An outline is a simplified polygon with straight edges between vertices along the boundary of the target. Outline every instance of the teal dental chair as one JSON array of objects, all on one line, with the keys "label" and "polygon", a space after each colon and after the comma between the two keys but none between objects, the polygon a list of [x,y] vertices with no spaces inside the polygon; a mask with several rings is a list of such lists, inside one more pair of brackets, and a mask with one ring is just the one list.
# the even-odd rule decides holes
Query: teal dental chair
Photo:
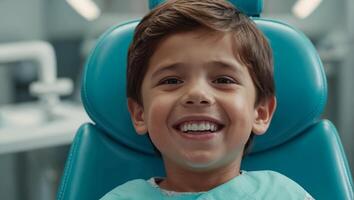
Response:
[{"label": "teal dental chair", "polygon": [[[256,137],[251,153],[244,160],[242,164],[242,170],[261,170],[265,169],[274,170],[284,174],[303,186],[314,198],[321,200],[354,200],[352,179],[342,145],[335,127],[331,122],[320,118],[326,103],[327,95],[327,86],[325,74],[319,57],[311,42],[299,31],[283,23],[259,17],[262,7],[262,0],[233,0],[232,2],[241,10],[250,16],[269,39],[273,50],[275,65],[275,76],[278,104],[276,112],[270,128],[265,135]],[[153,176],[163,176],[164,170],[161,158],[155,154],[153,147],[146,136],[140,136],[136,135],[131,123],[126,104],[126,66],[127,50],[132,38],[134,29],[139,21],[133,21],[118,25],[108,30],[100,37],[87,62],[83,77],[82,92],[82,99],[86,110],[93,122],[84,124],[80,127],[72,144],[57,197],[57,200],[98,199],[115,187],[129,180],[139,178],[149,178]],[[158,0],[149,2],[151,8],[159,4]]]}]

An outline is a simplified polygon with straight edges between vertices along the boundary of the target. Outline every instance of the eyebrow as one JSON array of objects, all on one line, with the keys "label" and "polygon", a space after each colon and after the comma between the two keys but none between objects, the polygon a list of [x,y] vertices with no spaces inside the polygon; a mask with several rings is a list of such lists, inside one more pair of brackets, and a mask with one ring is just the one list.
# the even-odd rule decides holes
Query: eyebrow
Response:
[{"label": "eyebrow", "polygon": [[183,71],[185,67],[186,66],[182,63],[175,63],[171,64],[164,65],[161,67],[159,67],[159,69],[153,73],[151,77],[155,77],[161,74],[166,71]]},{"label": "eyebrow", "polygon": [[211,67],[217,66],[222,68],[225,69],[233,71],[237,73],[238,74],[242,74],[243,72],[242,67],[243,67],[240,63],[236,62],[231,62],[224,60],[220,61],[218,60],[216,61],[212,61],[205,64],[206,66]]}]

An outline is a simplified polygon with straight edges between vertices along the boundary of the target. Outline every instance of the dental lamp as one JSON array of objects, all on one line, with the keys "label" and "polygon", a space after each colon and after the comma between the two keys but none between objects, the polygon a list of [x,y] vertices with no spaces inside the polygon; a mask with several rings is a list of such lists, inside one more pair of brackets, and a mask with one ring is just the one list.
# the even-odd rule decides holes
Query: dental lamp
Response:
[{"label": "dental lamp", "polygon": [[298,0],[294,5],[292,8],[292,11],[295,16],[301,19],[303,19],[307,17],[312,13],[313,13],[315,9],[319,6],[322,1],[323,0]]}]

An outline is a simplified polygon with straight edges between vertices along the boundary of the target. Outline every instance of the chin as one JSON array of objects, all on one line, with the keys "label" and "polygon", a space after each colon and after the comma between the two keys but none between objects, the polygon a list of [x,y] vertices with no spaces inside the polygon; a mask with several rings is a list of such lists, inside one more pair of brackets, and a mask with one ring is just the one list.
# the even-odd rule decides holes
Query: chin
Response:
[{"label": "chin", "polygon": [[215,170],[229,166],[235,166],[240,165],[240,160],[239,160],[237,155],[240,155],[238,154],[230,154],[227,156],[221,156],[206,154],[200,154],[198,155],[189,155],[189,157],[184,159],[183,163],[183,167],[184,166],[190,170],[202,172],[208,171]]},{"label": "chin", "polygon": [[192,160],[185,161],[184,165],[186,165],[189,169],[197,171],[206,171],[211,170],[216,168],[220,165],[219,162],[215,161],[215,159],[208,158],[204,157],[198,157],[200,158],[195,158]]}]

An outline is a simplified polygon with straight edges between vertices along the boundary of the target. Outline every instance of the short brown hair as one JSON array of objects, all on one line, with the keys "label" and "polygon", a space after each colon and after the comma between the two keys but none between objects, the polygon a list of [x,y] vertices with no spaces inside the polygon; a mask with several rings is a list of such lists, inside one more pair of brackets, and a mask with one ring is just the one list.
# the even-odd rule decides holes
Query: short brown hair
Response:
[{"label": "short brown hair", "polygon": [[[135,30],[133,41],[128,52],[127,81],[127,97],[133,99],[142,106],[141,86],[147,70],[149,61],[155,50],[159,42],[164,38],[178,32],[191,31],[200,28],[206,28],[212,31],[227,33],[231,32],[234,36],[234,54],[237,59],[247,67],[256,88],[256,104],[267,99],[275,94],[275,87],[273,75],[273,65],[272,52],[268,43],[264,35],[256,27],[255,23],[247,16],[243,14],[231,4],[224,0],[169,0],[154,9],[144,17],[138,25]],[[249,145],[250,139],[246,145],[246,150]]]}]

